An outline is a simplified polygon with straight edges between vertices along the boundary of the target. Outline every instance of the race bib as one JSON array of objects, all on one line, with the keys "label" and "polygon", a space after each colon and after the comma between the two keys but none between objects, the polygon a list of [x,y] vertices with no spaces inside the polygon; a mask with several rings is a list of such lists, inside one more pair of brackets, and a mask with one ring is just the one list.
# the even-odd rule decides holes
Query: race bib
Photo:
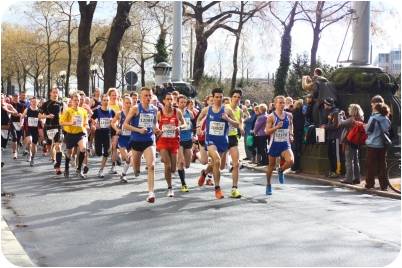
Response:
[{"label": "race bib", "polygon": [[99,121],[100,128],[110,128],[110,118],[100,118]]},{"label": "race bib", "polygon": [[229,125],[229,132],[232,132],[236,131],[237,133],[237,128],[233,126],[230,124]]},{"label": "race bib", "polygon": [[164,124],[162,127],[162,137],[169,138],[175,138],[176,136],[176,126],[171,124]]},{"label": "race bib", "polygon": [[192,123],[190,118],[185,118],[186,124],[186,128],[183,130],[191,130],[192,128]]},{"label": "race bib", "polygon": [[289,141],[289,129],[277,129],[275,132],[274,137],[274,141],[277,142],[285,142]]},{"label": "race bib", "polygon": [[8,130],[1,130],[1,136],[4,138],[2,139],[7,139],[8,137]]},{"label": "race bib", "polygon": [[146,113],[142,113],[140,114],[139,123],[139,127],[146,128],[153,128],[154,124],[154,114]]},{"label": "race bib", "polygon": [[38,125],[38,120],[40,119],[33,117],[28,117],[28,126],[31,127],[37,127]]},{"label": "race bib", "polygon": [[48,137],[50,140],[54,139],[55,135],[58,133],[58,129],[49,129],[48,131],[47,129],[47,133],[46,131]]},{"label": "race bib", "polygon": [[82,127],[83,123],[83,120],[81,116],[80,115],[76,115],[75,117],[74,115],[75,122],[74,126],[78,127]]},{"label": "race bib", "polygon": [[130,136],[131,135],[131,131],[130,130],[122,129],[121,135],[124,136]]},{"label": "race bib", "polygon": [[210,135],[219,136],[224,136],[225,124],[226,123],[222,122],[211,121],[209,127],[209,133]]},{"label": "race bib", "polygon": [[13,125],[16,131],[20,131],[21,129],[21,123],[19,122],[13,122]]}]

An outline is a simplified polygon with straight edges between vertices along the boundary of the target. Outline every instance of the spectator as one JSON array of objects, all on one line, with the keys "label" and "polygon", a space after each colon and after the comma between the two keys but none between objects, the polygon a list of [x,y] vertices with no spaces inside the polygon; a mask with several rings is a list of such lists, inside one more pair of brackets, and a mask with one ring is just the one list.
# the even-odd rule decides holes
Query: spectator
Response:
[{"label": "spectator", "polygon": [[300,99],[294,102],[294,108],[292,112],[293,118],[293,124],[294,140],[292,144],[292,149],[294,156],[294,163],[291,169],[293,172],[298,173],[300,172],[300,161],[301,157],[302,147],[304,132],[305,121],[304,116],[302,111],[303,105],[303,101],[304,100]]},{"label": "spectator", "polygon": [[312,94],[309,94],[305,96],[306,101],[304,105],[303,106],[303,113],[305,121],[305,126],[309,126],[314,124],[313,117],[313,110],[314,102]]},{"label": "spectator", "polygon": [[[245,119],[244,117],[244,125],[245,137],[249,136],[249,135],[253,134],[253,125],[256,119],[256,115],[253,108],[252,108],[250,104],[248,111],[248,115]],[[244,145],[246,156],[247,157],[242,160],[248,160],[252,161],[254,157],[255,153],[255,149],[248,146],[247,146],[246,142],[247,138],[244,138]]]},{"label": "spectator", "polygon": [[389,113],[389,108],[385,103],[381,102],[376,102],[380,100],[374,96],[371,101],[372,113],[366,126],[366,133],[369,135],[366,141],[367,149],[366,179],[365,188],[369,189],[374,187],[375,183],[375,176],[378,171],[378,178],[381,190],[386,191],[388,188],[388,181],[386,171],[386,150],[384,142],[382,136],[382,132],[388,133],[391,125],[390,121],[388,117]]},{"label": "spectator", "polygon": [[342,135],[340,142],[344,145],[345,157],[345,162],[346,172],[345,179],[340,181],[341,183],[350,184],[360,184],[360,176],[359,153],[359,146],[349,142],[346,137],[348,132],[358,123],[363,124],[364,118],[364,114],[362,108],[357,104],[349,104],[348,110],[349,118],[341,121],[339,125],[345,130],[341,133],[345,133],[345,135]]},{"label": "spectator", "polygon": [[257,149],[256,155],[257,163],[258,166],[264,166],[268,164],[267,149],[267,136],[265,132],[265,128],[268,116],[267,112],[267,108],[266,104],[260,104],[258,107],[259,114],[256,120],[256,122],[253,130],[254,134],[255,145]]},{"label": "spectator", "polygon": [[290,114],[293,110],[293,105],[294,101],[293,101],[292,97],[289,97],[289,96],[285,98],[285,110],[286,112],[290,112]]},{"label": "spectator", "polygon": [[338,178],[337,170],[340,174],[340,165],[339,142],[340,137],[339,118],[339,109],[335,107],[335,103],[333,98],[328,98],[324,100],[324,108],[327,112],[328,116],[324,122],[325,124],[321,125],[320,128],[325,128],[325,132],[326,140],[328,147],[328,156],[330,163],[330,170],[328,176],[330,178]]}]

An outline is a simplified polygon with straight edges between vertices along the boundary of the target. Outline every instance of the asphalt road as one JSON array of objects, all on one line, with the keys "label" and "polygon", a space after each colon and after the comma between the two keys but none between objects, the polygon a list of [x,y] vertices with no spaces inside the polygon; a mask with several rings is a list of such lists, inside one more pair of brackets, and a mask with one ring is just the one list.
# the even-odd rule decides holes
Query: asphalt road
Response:
[{"label": "asphalt road", "polygon": [[98,158],[90,158],[90,166],[97,166],[90,170],[88,180],[58,178],[54,174],[49,161],[41,156],[36,161],[36,166],[32,168],[23,159],[12,161],[6,151],[3,158],[6,164],[2,169],[2,191],[14,194],[3,198],[3,215],[18,239],[35,264],[39,266],[384,266],[390,264],[399,255],[401,234],[400,200],[391,199],[359,193],[351,190],[291,179],[287,180],[285,185],[275,184],[273,196],[265,197],[265,175],[247,170],[241,170],[239,188],[243,196],[240,200],[228,199],[231,185],[230,173],[223,172],[222,187],[226,195],[224,200],[215,200],[212,188],[208,186],[200,187],[196,186],[201,165],[195,163],[187,172],[190,193],[178,192],[179,178],[175,178],[176,191],[174,199],[166,197],[166,184],[163,178],[162,166],[158,159],[156,170],[156,204],[146,204],[146,176],[144,172],[136,180],[130,172],[128,184],[121,184],[117,176],[107,175],[104,180],[96,178]]}]

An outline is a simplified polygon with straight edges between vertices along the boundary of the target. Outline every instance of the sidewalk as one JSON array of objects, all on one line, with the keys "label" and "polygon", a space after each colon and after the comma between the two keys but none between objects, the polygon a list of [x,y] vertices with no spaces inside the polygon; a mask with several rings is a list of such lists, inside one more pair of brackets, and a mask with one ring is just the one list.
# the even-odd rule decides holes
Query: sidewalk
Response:
[{"label": "sidewalk", "polygon": [[[23,267],[35,267],[35,266],[22,247],[10,229],[3,217],[1,217],[1,252],[4,258],[12,264],[16,266]],[[10,266],[12,265],[7,265]]]},{"label": "sidewalk", "polygon": [[[358,185],[352,185],[346,184],[339,182],[340,178],[335,179],[331,179],[323,176],[310,174],[300,173],[296,174],[287,172],[285,176],[292,178],[313,181],[318,182],[334,186],[340,187],[344,187],[352,189],[360,192],[364,192],[370,194],[374,194],[380,196],[396,199],[401,199],[401,195],[397,193],[390,189],[387,191],[381,191],[377,188],[371,189],[366,189],[364,186],[364,181]],[[242,161],[242,165],[247,168],[253,170],[260,172],[266,172],[266,166],[258,166],[248,161]],[[396,188],[400,189],[400,183],[401,179],[399,178],[390,180],[390,183]]]}]

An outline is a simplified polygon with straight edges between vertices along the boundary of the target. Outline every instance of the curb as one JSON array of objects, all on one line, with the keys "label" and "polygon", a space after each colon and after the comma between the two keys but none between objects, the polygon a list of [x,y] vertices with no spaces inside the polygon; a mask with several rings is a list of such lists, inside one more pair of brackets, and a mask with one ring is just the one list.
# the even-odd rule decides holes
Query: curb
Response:
[{"label": "curb", "polygon": [[[361,186],[345,184],[340,182],[327,179],[319,178],[307,175],[287,173],[286,176],[289,177],[297,179],[301,179],[310,181],[319,182],[325,184],[334,186],[347,188],[355,190],[361,192],[369,194],[372,194],[384,197],[401,200],[401,195],[397,193],[386,192],[375,189],[367,189]],[[263,172],[265,173],[266,169],[266,166],[254,166],[244,163],[242,163],[243,166],[249,169],[256,171]]]},{"label": "curb", "polygon": [[36,267],[36,266],[29,257],[21,245],[18,241],[5,220],[2,215],[1,220],[1,252],[5,259],[11,264],[21,267]]}]

